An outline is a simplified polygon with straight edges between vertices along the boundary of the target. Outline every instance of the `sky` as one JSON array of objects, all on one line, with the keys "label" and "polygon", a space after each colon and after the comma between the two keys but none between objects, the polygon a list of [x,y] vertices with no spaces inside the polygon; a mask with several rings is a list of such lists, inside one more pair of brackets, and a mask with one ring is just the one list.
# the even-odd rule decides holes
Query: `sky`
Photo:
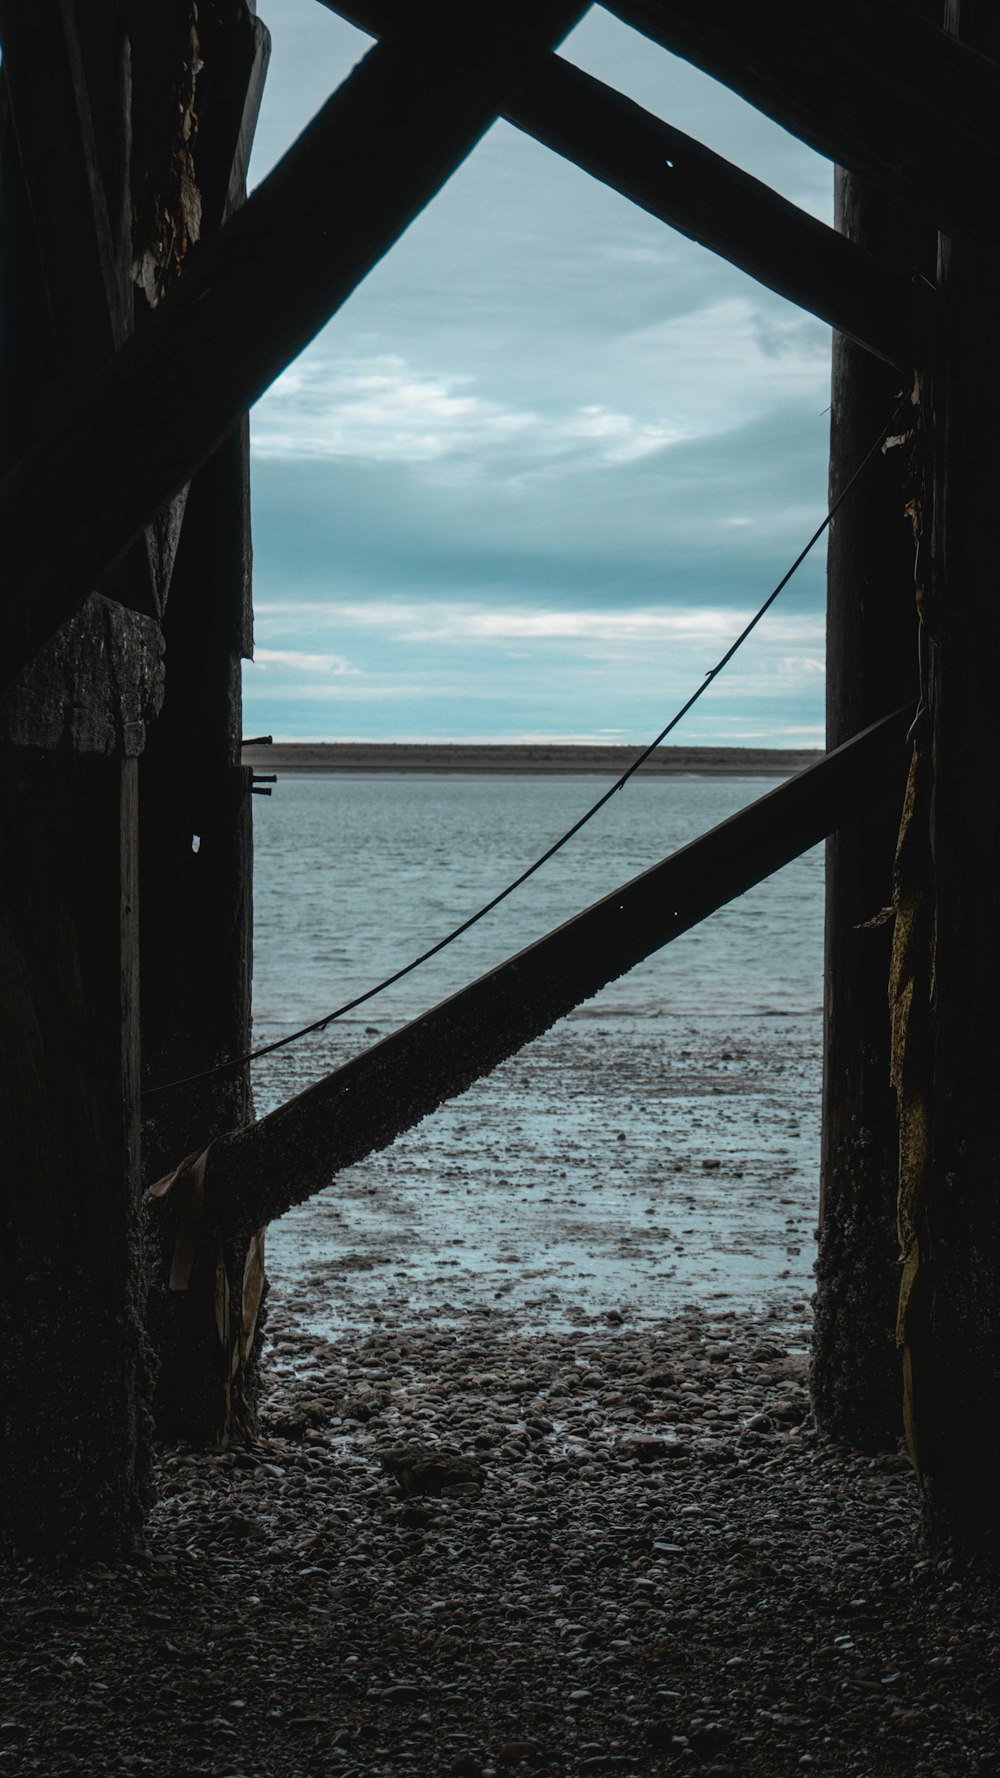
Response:
[{"label": "sky", "polygon": [[[580,741],[647,742],[699,683],[802,546],[826,510],[830,330],[500,121],[307,350],[251,412],[256,660],[244,670],[244,731],[290,739]],[[729,93],[594,6],[560,52],[809,209],[830,220],[831,166]],[[823,744],[823,549],[820,545],[742,652],[673,736],[690,744],[811,746]],[[371,43],[314,0],[259,0],[273,48],[250,180],[261,179]]]}]

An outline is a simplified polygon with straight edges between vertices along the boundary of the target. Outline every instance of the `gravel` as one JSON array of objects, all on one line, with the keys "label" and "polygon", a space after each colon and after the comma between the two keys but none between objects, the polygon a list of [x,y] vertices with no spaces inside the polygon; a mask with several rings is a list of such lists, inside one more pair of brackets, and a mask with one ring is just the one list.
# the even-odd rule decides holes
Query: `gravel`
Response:
[{"label": "gravel", "polygon": [[214,1778],[368,1778],[380,1773],[492,1778],[505,1774],[736,1775],[939,1778],[999,1774],[1000,1622],[996,1589],[921,1547],[914,1485],[902,1453],[871,1459],[817,1435],[807,1408],[808,1308],[776,1302],[767,1313],[704,1310],[639,1324],[626,1309],[593,1314],[571,1329],[531,1331],[504,1309],[471,1309],[445,1329],[431,1315],[327,1340],[275,1311],[265,1434],[252,1449],[162,1453],[146,1556],[131,1565],[45,1572],[26,1566],[3,1571],[0,1773],[212,1774]]}]

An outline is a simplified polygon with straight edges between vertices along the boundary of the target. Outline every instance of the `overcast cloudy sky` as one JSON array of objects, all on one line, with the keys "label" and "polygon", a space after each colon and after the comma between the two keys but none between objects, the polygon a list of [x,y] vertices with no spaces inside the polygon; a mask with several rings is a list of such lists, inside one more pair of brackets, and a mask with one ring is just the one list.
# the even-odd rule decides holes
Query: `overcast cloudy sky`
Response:
[{"label": "overcast cloudy sky", "polygon": [[[245,674],[246,730],[288,738],[646,740],[710,667],[801,546],[825,510],[830,331],[501,122],[307,352],[252,413],[257,655]],[[831,209],[831,167],[729,94],[595,7],[562,48],[570,58],[822,216]],[[787,589],[756,637],[677,733],[678,742],[812,745],[823,739],[823,549]],[[274,45],[252,176],[259,179],[369,46],[368,40],[313,0],[259,0]]]}]

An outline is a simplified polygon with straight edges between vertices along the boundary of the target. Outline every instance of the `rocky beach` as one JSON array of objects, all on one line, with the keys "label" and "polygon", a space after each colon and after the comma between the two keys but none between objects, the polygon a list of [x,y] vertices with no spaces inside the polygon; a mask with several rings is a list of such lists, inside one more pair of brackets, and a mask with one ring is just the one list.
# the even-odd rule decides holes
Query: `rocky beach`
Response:
[{"label": "rocky beach", "polygon": [[914,1484],[899,1453],[870,1458],[818,1438],[807,1411],[808,1310],[779,1300],[761,1315],[696,1310],[643,1328],[610,1311],[563,1333],[526,1334],[518,1315],[468,1312],[453,1327],[386,1321],[345,1342],[313,1338],[272,1310],[271,1378],[262,1439],[252,1447],[209,1453],[163,1452],[147,1552],[132,1564],[44,1574],[22,1567],[4,1576],[2,1770],[24,1774],[211,1774],[213,1778],[364,1778],[410,1772],[417,1778],[693,1774],[719,1778],[811,1772],[830,1778],[955,1778],[996,1773],[1000,1642],[995,1593],[923,1549],[916,1534]]},{"label": "rocky beach", "polygon": [[[162,1450],[146,1549],[134,1562],[56,1572],[9,1565],[3,1575],[0,1771],[49,1778],[98,1772],[220,1778],[574,1778],[583,1774],[867,1778],[988,1778],[999,1771],[1000,1626],[995,1589],[921,1543],[916,1485],[901,1450],[871,1456],[830,1443],[812,1424],[807,1390],[814,1133],[802,1119],[811,1038],[782,1025],[769,1047],[729,1019],[727,1042],[686,1040],[658,1067],[662,1091],[645,1124],[637,1112],[650,1089],[630,1047],[629,1119],[609,1126],[592,1081],[599,1055],[625,1091],[609,1021],[569,1021],[440,1116],[348,1175],[273,1230],[267,1379],[260,1439],[219,1451]],[[762,1107],[757,1146],[747,1140],[746,1094]],[[604,1189],[583,1204],[583,1176]],[[742,1130],[739,1162],[726,1133]]]},{"label": "rocky beach", "polygon": [[[54,1571],[7,1563],[0,1584],[0,1776],[158,1778],[661,1778],[996,1778],[1000,1696],[1000,1617],[994,1585],[923,1545],[916,1485],[902,1449],[871,1455],[831,1443],[812,1424],[808,1374],[818,1155],[820,884],[807,860],[578,1010],[471,1090],[283,1218],[268,1234],[270,1290],[261,1436],[229,1450],[160,1450],[145,1549],[131,1562]],[[511,869],[533,799],[513,778],[476,826],[476,796],[437,776],[393,796],[366,852],[376,807],[371,786],[342,779],[328,799],[286,787],[259,826],[257,991],[268,1038],[322,1002],[328,977],[351,983],[395,935],[405,956]],[[254,1071],[259,1114],[382,1035],[413,1007],[376,1005],[266,1059]],[[665,818],[643,799],[618,811],[664,845]],[[609,868],[621,875],[629,835],[608,838]],[[452,965],[459,981],[489,959],[461,956]],[[348,805],[357,815],[343,832],[329,823]]]}]

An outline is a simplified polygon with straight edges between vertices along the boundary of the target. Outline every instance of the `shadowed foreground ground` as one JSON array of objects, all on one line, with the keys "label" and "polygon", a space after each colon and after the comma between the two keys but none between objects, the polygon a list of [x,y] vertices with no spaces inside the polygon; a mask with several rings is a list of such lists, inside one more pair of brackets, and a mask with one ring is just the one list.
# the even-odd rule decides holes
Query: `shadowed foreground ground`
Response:
[{"label": "shadowed foreground ground", "polygon": [[1,1770],[13,1772],[293,1775],[446,1774],[459,1778],[509,1774],[824,1774],[828,1778],[947,1778],[999,1772],[1000,1635],[995,1596],[923,1553],[916,1540],[914,1490],[902,1456],[871,1460],[818,1439],[809,1424],[805,1386],[806,1310],[752,1317],[718,1310],[639,1327],[609,1310],[568,1331],[525,1334],[509,1311],[469,1311],[445,1331],[431,1317],[331,1344],[275,1317],[274,1381],[266,1439],[252,1451],[165,1456],[145,1563],[43,1578],[25,1569],[4,1576]]}]

